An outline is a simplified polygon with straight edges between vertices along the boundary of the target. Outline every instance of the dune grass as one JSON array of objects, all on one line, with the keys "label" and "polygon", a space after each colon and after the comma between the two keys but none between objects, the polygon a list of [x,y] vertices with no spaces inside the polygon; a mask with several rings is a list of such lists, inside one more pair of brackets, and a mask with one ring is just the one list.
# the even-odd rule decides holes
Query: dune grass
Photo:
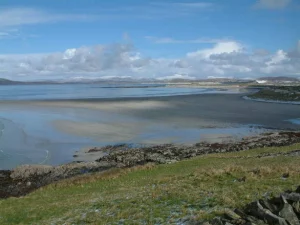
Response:
[{"label": "dune grass", "polygon": [[[22,198],[12,198],[0,201],[0,224],[125,224],[176,224],[184,217],[192,217],[199,220],[210,218],[222,212],[227,208],[240,207],[259,198],[275,195],[287,189],[293,189],[300,184],[300,176],[299,157],[285,156],[254,158],[259,155],[269,153],[288,152],[300,148],[300,143],[286,147],[257,149],[235,153],[215,154],[207,155],[167,165],[154,165],[150,164],[128,169],[115,169],[102,173],[91,174],[77,177],[59,182],[40,189]],[[286,180],[281,177],[284,173],[290,174]]]}]

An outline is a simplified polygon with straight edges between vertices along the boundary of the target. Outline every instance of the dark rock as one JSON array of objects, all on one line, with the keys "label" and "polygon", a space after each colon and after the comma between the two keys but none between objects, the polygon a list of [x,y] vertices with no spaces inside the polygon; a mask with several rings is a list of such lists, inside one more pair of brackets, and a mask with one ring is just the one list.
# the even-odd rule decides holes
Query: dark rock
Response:
[{"label": "dark rock", "polygon": [[300,216],[300,203],[298,200],[297,202],[293,202],[292,205],[295,213],[299,216]]},{"label": "dark rock", "polygon": [[[260,147],[281,146],[288,145],[295,143],[300,142],[300,131],[299,135],[294,132],[283,132],[279,133],[271,133],[257,137],[252,137],[244,138],[242,141],[234,143],[231,142],[227,143],[212,143],[212,144],[204,142],[195,144],[191,146],[173,145],[172,144],[152,146],[151,147],[133,148],[128,149],[125,151],[117,147],[113,148],[113,151],[109,154],[97,160],[98,161],[114,161],[122,164],[126,166],[131,166],[138,165],[150,162],[161,164],[170,162],[170,160],[181,160],[199,155],[215,153],[229,152],[236,151],[240,151]],[[252,172],[259,174],[259,170]],[[263,155],[260,157],[267,157],[268,155]],[[245,181],[241,178],[241,182]],[[269,155],[271,156],[278,156],[276,155]]]},{"label": "dark rock", "polygon": [[298,225],[300,225],[300,223],[294,211],[293,212],[293,207],[289,204],[288,203],[284,197],[282,195],[282,199],[284,203],[284,205],[282,209],[279,213],[279,217],[280,216],[285,219],[285,220],[289,222],[289,224]]},{"label": "dark rock", "polygon": [[[243,210],[239,209],[235,209],[234,211],[229,210],[225,210],[223,216],[215,218],[210,224],[218,224],[249,225],[262,225],[267,224],[290,225],[300,225],[300,219],[299,221],[300,211],[300,201],[293,201],[298,199],[299,194],[291,191],[287,191],[282,193],[280,197],[277,197],[269,199],[262,199],[256,202],[253,202],[245,206]],[[290,200],[286,200],[285,196],[289,196]]]},{"label": "dark rock", "polygon": [[274,214],[269,210],[268,209],[264,209],[259,202],[257,202],[258,208],[258,209],[263,215],[263,220],[268,222],[268,224],[275,224],[284,225],[288,225],[288,224],[285,219],[278,216]]},{"label": "dark rock", "polygon": [[222,218],[217,217],[215,218],[211,221],[211,224],[213,225],[224,225],[221,219]]},{"label": "dark rock", "polygon": [[256,202],[253,202],[249,204],[245,207],[245,213],[248,215],[252,216],[256,218],[261,219],[263,220],[264,218],[264,214],[260,209],[259,211],[258,206]]},{"label": "dark rock", "polygon": [[250,215],[254,217],[267,222],[267,224],[273,224],[288,225],[286,221],[282,218],[276,215],[269,210],[264,208],[260,203],[261,202],[257,201],[250,204],[246,207],[245,212]]},{"label": "dark rock", "polygon": [[270,207],[269,210],[271,210],[273,213],[278,214],[279,212],[282,208],[284,203],[283,202],[281,197],[273,197],[273,198],[266,200],[272,205],[270,205],[266,208]]},{"label": "dark rock", "polygon": [[272,213],[277,214],[279,211],[279,207],[275,204],[270,203],[270,201],[268,200],[259,200],[259,201],[263,207],[271,211]]},{"label": "dark rock", "polygon": [[240,182],[245,182],[246,181],[246,177],[244,176],[245,177],[238,178],[237,181]]},{"label": "dark rock", "polygon": [[290,200],[294,202],[300,201],[300,194],[298,193],[283,193],[282,195],[286,200]]},{"label": "dark rock", "polygon": [[245,224],[249,225],[247,224],[259,225],[263,225],[267,224],[263,221],[252,216],[248,216],[244,218],[246,219],[245,220],[248,222]]},{"label": "dark rock", "polygon": [[0,171],[0,198],[17,197],[22,196],[48,184],[67,178],[82,174],[84,170],[84,172],[95,172],[104,171],[108,169],[117,166],[113,163],[103,163],[92,162],[88,163],[73,163],[56,167],[39,165],[24,165],[16,168],[12,171]]},{"label": "dark rock", "polygon": [[[95,148],[90,149],[89,152],[103,151],[106,154],[94,162],[89,163],[79,162],[54,167],[38,165],[22,166],[11,171],[0,171],[0,198],[6,198],[12,196],[16,197],[24,195],[38,188],[57,181],[63,179],[87,173],[103,171],[112,168],[118,168],[131,167],[148,163],[158,163],[156,164],[170,163],[200,155],[216,153],[241,151],[259,147],[278,146],[290,145],[294,143],[300,143],[300,132],[281,132],[277,133],[270,133],[255,137],[247,137],[238,142],[218,143],[212,143],[203,142],[188,146],[168,144],[144,147],[138,147],[131,145],[122,144],[118,145]],[[300,201],[300,190],[298,193],[286,197],[287,200]],[[244,182],[247,177],[241,177],[238,181]],[[259,169],[252,172],[259,175]],[[26,185],[29,181],[31,185]],[[267,157],[263,155],[261,157]]]}]

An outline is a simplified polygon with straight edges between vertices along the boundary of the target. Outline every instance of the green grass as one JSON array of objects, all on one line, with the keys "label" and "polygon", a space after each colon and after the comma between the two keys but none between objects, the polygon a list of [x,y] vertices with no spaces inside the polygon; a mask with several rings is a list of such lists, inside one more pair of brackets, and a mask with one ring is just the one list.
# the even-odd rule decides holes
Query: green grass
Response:
[{"label": "green grass", "polygon": [[[299,158],[285,156],[262,158],[253,158],[258,155],[267,153],[286,152],[300,148],[300,143],[289,147],[256,149],[237,153],[215,154],[198,157],[188,160],[166,165],[148,165],[127,169],[116,169],[106,172],[77,177],[59,182],[40,189],[25,197],[0,200],[0,224],[115,224],[175,224],[178,219],[189,216],[199,219],[206,219],[223,212],[225,208],[240,207],[252,201],[262,197],[276,195],[285,190],[296,188],[300,183],[300,175]],[[282,174],[288,172],[291,176],[285,180],[281,178]],[[237,178],[246,177],[246,182],[238,182]]]},{"label": "green grass", "polygon": [[[298,86],[294,86],[296,87],[276,87],[266,88],[259,91],[253,94],[249,95],[249,97],[253,98],[269,100],[288,101],[300,101],[300,87]],[[275,92],[277,91],[287,91],[285,92]]]}]

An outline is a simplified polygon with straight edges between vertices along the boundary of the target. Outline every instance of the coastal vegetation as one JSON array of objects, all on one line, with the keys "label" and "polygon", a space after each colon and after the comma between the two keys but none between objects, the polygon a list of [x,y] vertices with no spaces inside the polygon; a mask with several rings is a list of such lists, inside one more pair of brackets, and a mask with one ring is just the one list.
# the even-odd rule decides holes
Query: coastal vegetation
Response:
[{"label": "coastal vegetation", "polygon": [[262,89],[257,92],[250,95],[247,96],[254,99],[272,100],[275,101],[299,101],[300,103],[300,86],[269,86],[271,87],[266,87]]},{"label": "coastal vegetation", "polygon": [[184,224],[184,220],[192,219],[196,221],[206,220],[223,213],[227,209],[243,206],[250,202],[260,198],[275,196],[285,190],[294,189],[300,184],[299,157],[300,143],[285,147],[278,147],[260,148],[238,152],[220,153],[204,155],[174,163],[157,165],[149,164],[124,169],[116,168],[103,172],[83,175],[64,180],[41,188],[25,197],[0,200],[0,224]]}]

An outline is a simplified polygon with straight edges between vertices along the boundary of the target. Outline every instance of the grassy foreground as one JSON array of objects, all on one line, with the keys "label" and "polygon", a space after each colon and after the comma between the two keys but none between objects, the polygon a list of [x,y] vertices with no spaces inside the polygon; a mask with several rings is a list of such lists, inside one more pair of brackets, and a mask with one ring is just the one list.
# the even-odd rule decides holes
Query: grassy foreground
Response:
[{"label": "grassy foreground", "polygon": [[[43,188],[25,197],[0,200],[0,224],[131,224],[177,224],[180,219],[188,216],[197,219],[206,219],[223,212],[225,208],[239,207],[256,199],[277,194],[288,189],[293,189],[300,184],[300,170],[298,157],[285,156],[254,158],[264,153],[287,152],[293,150],[300,149],[300,143],[289,147],[256,149],[237,153],[215,154],[198,157],[188,160],[166,165],[148,165],[122,170],[116,169],[102,173],[86,175],[62,181]],[[283,173],[289,173],[289,177],[285,179],[281,178]]]}]

